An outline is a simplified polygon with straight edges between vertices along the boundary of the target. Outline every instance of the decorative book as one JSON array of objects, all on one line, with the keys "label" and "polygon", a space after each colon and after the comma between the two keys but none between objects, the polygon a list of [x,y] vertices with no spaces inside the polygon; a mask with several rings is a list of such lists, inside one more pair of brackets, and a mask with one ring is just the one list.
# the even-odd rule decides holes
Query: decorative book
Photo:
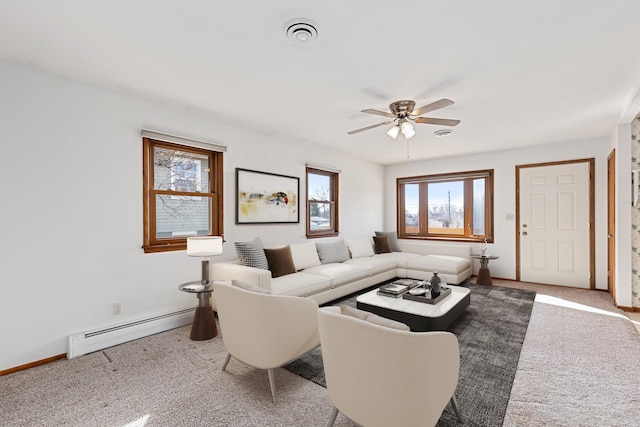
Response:
[{"label": "decorative book", "polygon": [[412,287],[419,283],[419,281],[418,280],[410,279],[400,279],[393,282],[392,283],[392,284],[408,286],[408,287]]},{"label": "decorative book", "polygon": [[409,286],[404,284],[399,284],[395,282],[389,284],[387,284],[380,287],[378,291],[384,293],[386,293],[396,295],[400,295],[408,291],[409,290]]},{"label": "decorative book", "polygon": [[185,290],[191,291],[195,292],[202,291],[206,288],[201,284],[191,284],[183,286],[184,291]]}]

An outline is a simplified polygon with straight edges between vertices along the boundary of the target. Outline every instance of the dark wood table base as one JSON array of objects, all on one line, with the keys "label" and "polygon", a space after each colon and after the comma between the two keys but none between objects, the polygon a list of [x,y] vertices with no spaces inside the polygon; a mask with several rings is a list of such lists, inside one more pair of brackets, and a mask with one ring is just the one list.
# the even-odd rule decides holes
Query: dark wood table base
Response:
[{"label": "dark wood table base", "polygon": [[478,274],[477,278],[476,283],[480,285],[485,285],[490,286],[492,285],[492,281],[490,273],[490,270],[487,268],[480,268]]},{"label": "dark wood table base", "polygon": [[217,336],[218,332],[212,307],[210,305],[207,307],[197,307],[195,313],[190,335],[190,339],[198,341],[211,339]]}]

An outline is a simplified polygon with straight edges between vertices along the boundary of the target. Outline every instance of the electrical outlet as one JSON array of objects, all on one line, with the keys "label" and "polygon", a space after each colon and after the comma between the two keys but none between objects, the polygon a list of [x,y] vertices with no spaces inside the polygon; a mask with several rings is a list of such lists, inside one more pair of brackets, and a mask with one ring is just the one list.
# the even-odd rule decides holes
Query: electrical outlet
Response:
[{"label": "electrical outlet", "polygon": [[114,303],[113,306],[113,315],[121,315],[123,312],[123,304],[119,302],[120,303]]}]

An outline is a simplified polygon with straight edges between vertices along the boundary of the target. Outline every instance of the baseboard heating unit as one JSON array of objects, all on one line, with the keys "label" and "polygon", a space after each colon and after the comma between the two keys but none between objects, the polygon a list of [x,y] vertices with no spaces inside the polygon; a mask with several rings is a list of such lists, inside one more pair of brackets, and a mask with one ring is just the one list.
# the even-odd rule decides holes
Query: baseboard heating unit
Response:
[{"label": "baseboard heating unit", "polygon": [[194,314],[195,308],[191,308],[150,317],[135,321],[124,323],[101,329],[70,335],[67,342],[67,358],[69,359],[100,350],[130,341],[140,338],[186,325],[192,322]]}]

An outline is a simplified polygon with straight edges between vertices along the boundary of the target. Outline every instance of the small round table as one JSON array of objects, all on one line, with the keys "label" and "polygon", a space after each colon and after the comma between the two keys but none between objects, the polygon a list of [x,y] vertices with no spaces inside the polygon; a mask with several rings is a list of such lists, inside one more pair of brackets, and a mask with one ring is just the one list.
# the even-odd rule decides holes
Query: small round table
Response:
[{"label": "small round table", "polygon": [[198,298],[198,305],[196,309],[190,335],[191,340],[199,341],[206,340],[216,337],[218,333],[213,311],[211,304],[212,286],[212,282],[203,286],[199,280],[182,284],[179,286],[179,290],[190,293],[196,293]]},{"label": "small round table", "polygon": [[499,256],[488,255],[471,255],[471,259],[472,258],[480,260],[480,268],[478,274],[476,283],[480,285],[485,285],[492,286],[492,281],[490,273],[488,266],[490,260],[494,260],[499,258]]}]

